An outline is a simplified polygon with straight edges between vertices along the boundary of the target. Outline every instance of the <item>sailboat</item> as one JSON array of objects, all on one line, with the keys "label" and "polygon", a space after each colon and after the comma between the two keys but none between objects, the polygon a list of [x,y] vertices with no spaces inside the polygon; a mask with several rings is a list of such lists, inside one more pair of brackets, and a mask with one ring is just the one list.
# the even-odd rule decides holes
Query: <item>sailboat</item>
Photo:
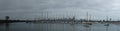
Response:
[{"label": "sailboat", "polygon": [[[111,24],[107,23],[103,26],[109,26]],[[108,20],[108,16],[106,16],[107,18],[107,22]],[[110,20],[111,22],[111,17]]]},{"label": "sailboat", "polygon": [[92,22],[89,22],[91,17],[92,16],[89,17],[88,11],[86,15],[87,15],[86,19],[87,17],[87,22],[83,22],[83,24],[92,25]]},{"label": "sailboat", "polygon": [[106,23],[108,24],[103,25],[105,26],[109,26],[111,24]]}]

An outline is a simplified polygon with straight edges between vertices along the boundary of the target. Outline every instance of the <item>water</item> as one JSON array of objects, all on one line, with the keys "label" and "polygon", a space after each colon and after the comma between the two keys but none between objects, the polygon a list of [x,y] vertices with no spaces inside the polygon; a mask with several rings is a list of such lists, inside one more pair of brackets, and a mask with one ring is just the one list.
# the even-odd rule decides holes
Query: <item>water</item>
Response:
[{"label": "water", "polygon": [[47,24],[33,23],[25,23],[19,22],[21,23],[14,23],[4,24],[0,24],[0,31],[120,31],[120,26],[119,25],[111,24],[109,25],[111,26],[104,26],[104,24],[99,24],[101,23],[89,25],[83,24]]}]

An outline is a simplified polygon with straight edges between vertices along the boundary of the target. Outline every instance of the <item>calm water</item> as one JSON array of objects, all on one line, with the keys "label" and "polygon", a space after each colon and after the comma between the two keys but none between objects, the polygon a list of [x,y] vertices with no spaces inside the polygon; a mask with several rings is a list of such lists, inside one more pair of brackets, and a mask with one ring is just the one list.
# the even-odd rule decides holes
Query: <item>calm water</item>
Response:
[{"label": "calm water", "polygon": [[86,27],[86,24],[47,24],[33,23],[12,23],[8,24],[1,24],[0,27],[0,31],[120,31],[120,26],[119,25],[111,24],[109,25],[111,26],[104,26],[104,24],[98,24],[100,23],[96,24],[88,25]]}]

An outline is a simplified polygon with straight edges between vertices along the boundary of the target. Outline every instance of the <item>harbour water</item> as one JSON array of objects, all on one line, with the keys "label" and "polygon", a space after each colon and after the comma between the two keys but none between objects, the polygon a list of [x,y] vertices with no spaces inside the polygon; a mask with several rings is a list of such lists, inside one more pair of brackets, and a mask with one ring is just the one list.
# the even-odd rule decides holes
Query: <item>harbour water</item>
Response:
[{"label": "harbour water", "polygon": [[105,26],[105,24],[103,24],[99,23],[90,25],[82,24],[49,24],[48,22],[48,24],[34,23],[30,23],[18,22],[19,23],[14,23],[4,24],[0,24],[0,31],[120,31],[120,25],[112,24],[108,25],[110,26]]}]

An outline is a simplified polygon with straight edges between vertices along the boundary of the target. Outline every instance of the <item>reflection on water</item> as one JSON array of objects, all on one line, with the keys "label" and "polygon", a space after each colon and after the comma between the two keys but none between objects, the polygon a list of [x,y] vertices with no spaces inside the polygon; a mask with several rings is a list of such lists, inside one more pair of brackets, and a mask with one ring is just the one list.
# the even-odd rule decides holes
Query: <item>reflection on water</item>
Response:
[{"label": "reflection on water", "polygon": [[5,23],[5,30],[8,31],[9,31],[10,26],[9,28],[10,23],[9,25],[9,23]]},{"label": "reflection on water", "polygon": [[86,31],[91,31],[91,29],[90,25],[88,25],[84,24],[85,30]]},{"label": "reflection on water", "polygon": [[105,26],[105,24],[94,24],[90,25],[84,24],[47,24],[33,23],[8,23],[0,25],[0,31],[119,31],[120,30],[120,26],[112,24],[108,25],[110,26]]}]

